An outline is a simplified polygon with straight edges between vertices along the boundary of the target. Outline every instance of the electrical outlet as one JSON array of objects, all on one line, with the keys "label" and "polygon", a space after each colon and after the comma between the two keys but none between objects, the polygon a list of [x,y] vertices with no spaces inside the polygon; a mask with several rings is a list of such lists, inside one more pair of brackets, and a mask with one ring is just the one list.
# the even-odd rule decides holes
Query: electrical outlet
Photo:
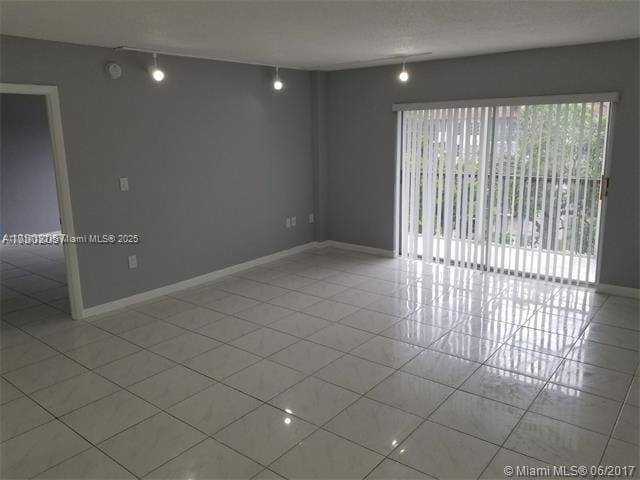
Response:
[{"label": "electrical outlet", "polygon": [[314,223],[314,213],[310,213],[308,216],[308,221],[310,224]]},{"label": "electrical outlet", "polygon": [[291,218],[289,217],[287,217],[285,221],[285,226],[287,229],[291,228]]},{"label": "electrical outlet", "polygon": [[133,269],[137,268],[137,257],[136,255],[132,255],[128,257],[128,261],[129,269]]},{"label": "electrical outlet", "polygon": [[128,191],[129,189],[129,184],[128,177],[123,177],[119,179],[120,190],[123,191]]},{"label": "electrical outlet", "polygon": [[296,216],[292,216],[294,217],[291,217],[291,226],[294,227],[297,225],[297,220]]}]

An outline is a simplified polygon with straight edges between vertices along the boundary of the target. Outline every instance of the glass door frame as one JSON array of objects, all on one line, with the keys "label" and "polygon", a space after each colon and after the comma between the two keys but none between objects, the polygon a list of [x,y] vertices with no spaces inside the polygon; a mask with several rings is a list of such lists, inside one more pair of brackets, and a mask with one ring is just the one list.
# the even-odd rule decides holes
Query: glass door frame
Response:
[{"label": "glass door frame", "polygon": [[[616,108],[619,97],[618,92],[604,92],[588,94],[559,95],[458,100],[403,104],[396,104],[392,105],[392,111],[396,112],[396,141],[394,195],[394,218],[393,251],[396,257],[401,257],[402,233],[400,226],[401,222],[402,204],[401,200],[403,117],[403,111],[488,106],[493,107],[550,104],[584,103],[609,102],[608,122],[605,140],[605,150],[603,154],[603,174],[601,178],[600,185],[597,231],[596,261],[594,282],[586,282],[587,287],[597,286],[600,282],[602,259],[602,250],[604,242],[607,204],[607,191],[602,192],[602,181],[608,181],[610,175]],[[496,268],[488,266],[488,251],[491,245],[486,236],[490,232],[486,229],[485,242],[483,253],[482,263],[469,263],[466,268],[495,273]],[[584,286],[585,282],[554,276],[546,275],[546,280],[570,285],[579,283]],[[499,269],[504,273],[525,278],[537,279],[538,274],[504,269]],[[495,126],[495,115],[491,117],[491,148],[493,153]],[[489,216],[489,209],[485,209],[485,215]],[[439,263],[444,264],[444,260],[440,259]],[[428,262],[437,262],[434,258]],[[421,254],[418,260],[423,260]],[[457,263],[452,259],[451,264]]]}]

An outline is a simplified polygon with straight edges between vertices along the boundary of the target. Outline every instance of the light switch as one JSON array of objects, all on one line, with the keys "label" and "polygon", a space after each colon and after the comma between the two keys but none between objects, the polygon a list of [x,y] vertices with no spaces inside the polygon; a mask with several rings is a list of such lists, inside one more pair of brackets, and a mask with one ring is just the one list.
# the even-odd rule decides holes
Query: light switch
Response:
[{"label": "light switch", "polygon": [[119,179],[120,189],[122,191],[128,191],[129,189],[129,184],[128,177],[123,177]]},{"label": "light switch", "polygon": [[287,217],[285,221],[285,226],[287,229],[291,228],[291,218],[289,217]]},{"label": "light switch", "polygon": [[128,261],[129,269],[133,269],[137,268],[137,257],[136,255],[132,255],[128,257]]},{"label": "light switch", "polygon": [[308,222],[311,224],[315,223],[314,222],[314,213],[310,213],[308,216]]},{"label": "light switch", "polygon": [[291,226],[294,227],[297,225],[297,220],[296,216],[292,216],[294,217],[291,217]]}]

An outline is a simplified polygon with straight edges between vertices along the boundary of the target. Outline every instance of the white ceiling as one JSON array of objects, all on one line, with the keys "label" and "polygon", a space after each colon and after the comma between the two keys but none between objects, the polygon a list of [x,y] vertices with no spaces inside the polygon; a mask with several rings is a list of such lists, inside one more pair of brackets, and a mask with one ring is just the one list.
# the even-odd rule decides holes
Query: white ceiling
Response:
[{"label": "white ceiling", "polygon": [[207,58],[259,64],[288,66],[293,68],[330,70],[399,62],[400,57],[432,53],[425,58],[433,59],[560,45],[565,45],[639,37],[639,1],[599,0],[533,0],[355,1],[286,1],[264,0],[242,1],[97,1],[10,1],[0,0],[0,30],[3,34],[107,47],[126,46]]}]

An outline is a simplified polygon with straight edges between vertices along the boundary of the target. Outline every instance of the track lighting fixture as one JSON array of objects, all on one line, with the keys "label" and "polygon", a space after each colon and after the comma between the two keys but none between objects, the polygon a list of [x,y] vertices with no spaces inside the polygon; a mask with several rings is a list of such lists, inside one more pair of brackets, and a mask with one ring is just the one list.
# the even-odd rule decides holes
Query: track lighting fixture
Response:
[{"label": "track lighting fixture", "polygon": [[283,89],[284,88],[284,84],[281,79],[279,73],[279,68],[275,66],[275,74],[273,80],[273,89],[277,91],[279,91]]},{"label": "track lighting fixture", "polygon": [[403,62],[402,65],[402,70],[399,74],[398,77],[401,82],[406,83],[409,79],[409,75],[406,69],[405,62]]},{"label": "track lighting fixture", "polygon": [[163,81],[165,77],[165,74],[163,70],[159,68],[157,60],[157,54],[153,52],[153,64],[150,68],[149,70],[150,74],[155,81],[159,83]]}]

